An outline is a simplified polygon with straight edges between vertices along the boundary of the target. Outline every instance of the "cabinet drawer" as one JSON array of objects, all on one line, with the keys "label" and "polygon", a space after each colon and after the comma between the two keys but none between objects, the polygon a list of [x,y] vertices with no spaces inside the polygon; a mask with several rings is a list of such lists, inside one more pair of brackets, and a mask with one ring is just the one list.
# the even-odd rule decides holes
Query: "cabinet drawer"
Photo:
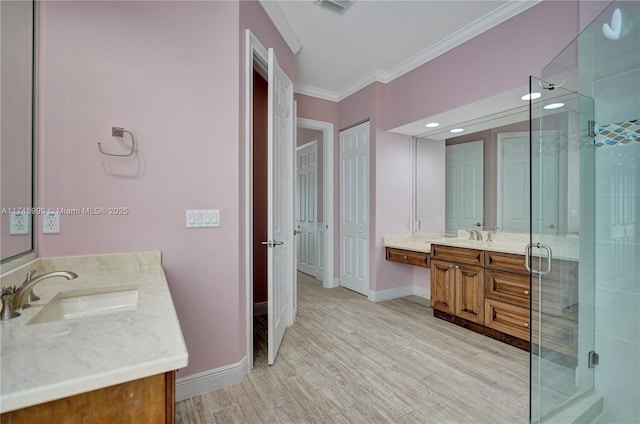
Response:
[{"label": "cabinet drawer", "polygon": [[525,258],[524,254],[513,254],[489,251],[485,251],[485,266],[487,268],[517,272],[525,274],[529,274],[529,272],[525,266]]},{"label": "cabinet drawer", "polygon": [[388,260],[400,262],[423,267],[430,268],[430,255],[427,253],[405,250],[386,247],[386,259]]},{"label": "cabinet drawer", "polygon": [[[534,310],[533,315],[534,322],[532,325],[532,333],[535,344],[540,343],[545,349],[564,354],[577,359],[578,326],[578,322],[543,313],[540,321],[538,321],[540,314]],[[542,336],[539,340],[540,328],[542,328]]]},{"label": "cabinet drawer", "polygon": [[485,326],[493,329],[519,338],[528,341],[530,340],[530,334],[529,330],[530,324],[530,314],[529,309],[517,306],[491,299],[485,299]]},{"label": "cabinet drawer", "polygon": [[485,272],[485,297],[509,303],[528,308],[530,304],[530,276],[527,274],[522,274],[486,269]]},{"label": "cabinet drawer", "polygon": [[483,251],[479,250],[455,247],[431,244],[431,258],[443,260],[451,262],[483,266],[484,260]]}]

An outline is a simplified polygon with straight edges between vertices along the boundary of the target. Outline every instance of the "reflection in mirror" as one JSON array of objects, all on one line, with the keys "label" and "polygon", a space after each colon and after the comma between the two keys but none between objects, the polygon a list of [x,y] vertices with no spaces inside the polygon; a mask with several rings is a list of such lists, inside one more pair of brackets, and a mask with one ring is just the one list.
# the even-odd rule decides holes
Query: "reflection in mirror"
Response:
[{"label": "reflection in mirror", "polygon": [[[530,142],[528,110],[526,106],[455,126],[471,129],[471,133],[451,138],[448,129],[440,133],[430,133],[428,138],[416,138],[415,189],[415,231],[457,234],[458,230],[484,229],[518,233],[528,233],[530,225]],[[567,142],[571,115],[575,113],[570,102],[554,111],[547,110],[545,131],[533,133],[534,152],[539,150],[540,143],[556,145],[561,151],[555,161],[545,161],[545,170],[534,178],[544,178],[546,204],[553,205],[553,213],[546,214],[545,231],[549,234],[577,234],[579,219],[579,206],[575,200],[578,186],[577,153]],[[446,205],[440,216],[438,207],[435,203]],[[480,163],[472,164],[473,157],[482,158]],[[443,165],[447,168],[440,172],[438,167]]]},{"label": "reflection in mirror", "polygon": [[2,272],[10,268],[9,261],[34,253],[33,222],[37,215],[32,215],[33,198],[33,104],[34,32],[34,3],[27,1],[1,1],[0,6],[0,85],[0,126],[0,171],[1,175],[0,206],[2,213],[0,217],[0,258],[2,265]]}]

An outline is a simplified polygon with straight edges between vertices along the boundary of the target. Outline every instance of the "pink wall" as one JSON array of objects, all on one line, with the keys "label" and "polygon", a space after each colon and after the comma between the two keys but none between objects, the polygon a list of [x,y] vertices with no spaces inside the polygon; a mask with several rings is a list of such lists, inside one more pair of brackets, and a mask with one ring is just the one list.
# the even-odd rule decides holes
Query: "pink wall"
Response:
[{"label": "pink wall", "polygon": [[411,137],[394,134],[378,129],[376,136],[376,162],[375,171],[370,178],[375,179],[376,191],[375,214],[375,229],[374,236],[370,238],[373,249],[371,258],[372,268],[371,289],[377,291],[405,286],[412,284],[413,274],[413,267],[385,260],[385,248],[383,244],[383,237],[392,235],[407,234],[411,233],[411,220],[413,176],[413,157]]},{"label": "pink wall", "polygon": [[445,53],[431,61],[387,84],[386,129],[393,128],[519,87],[526,85],[530,75],[540,75],[540,71],[577,35],[579,15],[577,1],[544,1],[482,34]]},{"label": "pink wall", "polygon": [[[238,2],[40,2],[39,151],[39,207],[129,207],[128,216],[62,216],[60,235],[39,235],[39,255],[48,256],[153,250],[162,250],[164,266],[190,355],[189,366],[180,372],[180,377],[237,362],[244,356],[244,326],[239,271],[239,163],[238,130],[240,126]],[[138,153],[131,158],[109,158],[98,153],[96,142],[101,141],[105,149],[116,150],[118,142],[110,136],[110,126],[122,126],[134,132],[138,142]],[[221,210],[221,228],[185,229],[185,210],[207,208]]]}]

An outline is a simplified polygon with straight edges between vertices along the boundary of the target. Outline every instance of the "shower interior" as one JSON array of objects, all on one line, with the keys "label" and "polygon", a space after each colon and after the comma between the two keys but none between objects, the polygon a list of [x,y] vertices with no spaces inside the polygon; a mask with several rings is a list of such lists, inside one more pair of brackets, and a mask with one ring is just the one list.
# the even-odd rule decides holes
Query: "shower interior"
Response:
[{"label": "shower interior", "polygon": [[[530,92],[541,92],[541,97],[531,101],[531,231],[532,255],[539,259],[538,269],[544,272],[532,274],[531,377],[530,420],[534,422],[640,423],[640,46],[640,1],[617,1],[612,3],[568,46],[542,71],[541,80],[531,77]],[[549,199],[547,192],[551,162],[555,164],[559,189],[557,198]],[[557,213],[557,229],[545,225],[545,216]],[[570,264],[575,266],[558,267],[546,275],[547,265]],[[552,133],[560,135],[552,140],[547,135]],[[539,248],[549,245],[551,250]]]}]

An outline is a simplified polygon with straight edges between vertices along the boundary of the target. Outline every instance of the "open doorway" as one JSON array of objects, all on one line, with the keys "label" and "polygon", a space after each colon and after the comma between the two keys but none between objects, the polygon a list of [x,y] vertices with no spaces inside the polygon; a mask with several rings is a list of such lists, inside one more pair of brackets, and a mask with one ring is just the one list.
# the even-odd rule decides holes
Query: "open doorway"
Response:
[{"label": "open doorway", "polygon": [[[246,48],[245,122],[244,167],[245,206],[244,239],[246,317],[245,326],[247,362],[248,370],[254,367],[254,340],[266,339],[267,356],[266,361],[269,365],[274,363],[287,327],[295,321],[295,254],[294,231],[294,123],[293,84],[279,65],[274,49],[265,49],[251,32],[247,29]],[[254,335],[254,323],[256,329],[266,327],[267,333]],[[255,343],[256,348],[261,348],[262,343]],[[265,308],[267,312],[266,320],[264,316]],[[264,295],[266,282],[266,300]]]},{"label": "open doorway", "polygon": [[320,281],[325,288],[337,287],[337,283],[333,277],[333,228],[333,124],[304,118],[297,118],[296,154],[296,230],[297,234],[296,253],[296,269]]},{"label": "open doorway", "polygon": [[253,154],[252,178],[253,250],[253,340],[254,366],[267,364],[268,338],[268,280],[267,249],[262,246],[261,242],[268,239],[267,228],[268,223],[267,208],[268,201],[267,197],[268,123],[268,82],[254,66],[253,75],[253,138],[252,142]]}]

